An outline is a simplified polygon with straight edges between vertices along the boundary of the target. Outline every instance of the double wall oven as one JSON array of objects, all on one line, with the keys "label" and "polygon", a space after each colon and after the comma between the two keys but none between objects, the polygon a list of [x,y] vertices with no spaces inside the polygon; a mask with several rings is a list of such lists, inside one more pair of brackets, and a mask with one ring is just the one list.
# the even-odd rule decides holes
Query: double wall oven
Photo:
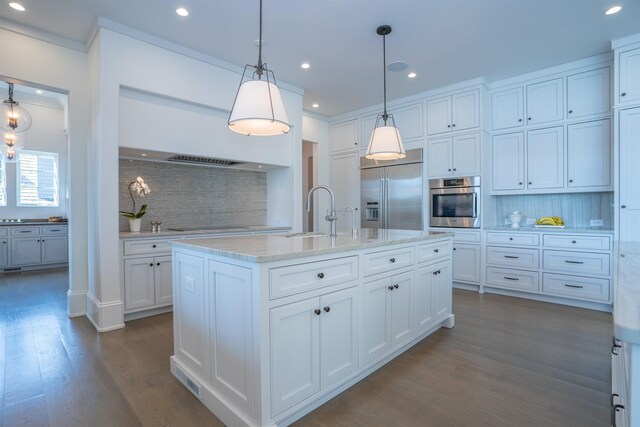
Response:
[{"label": "double wall oven", "polygon": [[433,179],[429,181],[431,210],[430,215],[430,227],[475,228],[480,228],[480,176],[474,176],[472,177],[461,177],[455,178]]}]

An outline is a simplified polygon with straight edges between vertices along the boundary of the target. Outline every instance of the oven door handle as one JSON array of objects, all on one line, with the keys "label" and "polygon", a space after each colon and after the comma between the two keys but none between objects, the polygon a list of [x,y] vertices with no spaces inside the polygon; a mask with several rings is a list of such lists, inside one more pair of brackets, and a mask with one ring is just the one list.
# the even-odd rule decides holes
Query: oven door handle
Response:
[{"label": "oven door handle", "polygon": [[479,217],[478,216],[478,194],[477,192],[473,192],[473,213],[472,217],[475,218]]}]

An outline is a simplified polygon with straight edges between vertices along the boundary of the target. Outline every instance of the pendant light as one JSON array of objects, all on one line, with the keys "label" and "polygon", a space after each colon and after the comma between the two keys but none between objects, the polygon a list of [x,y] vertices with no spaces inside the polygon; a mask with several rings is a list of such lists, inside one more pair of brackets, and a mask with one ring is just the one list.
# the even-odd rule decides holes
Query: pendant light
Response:
[{"label": "pendant light", "polygon": [[25,147],[25,138],[24,134],[18,134],[14,132],[2,132],[3,136],[2,140],[3,142],[0,146],[0,152],[3,158],[6,163],[14,163],[18,161],[21,150]]},{"label": "pendant light", "polygon": [[[262,0],[260,0],[259,51],[258,64],[245,66],[239,87],[228,120],[228,128],[235,132],[246,135],[271,136],[285,134],[289,131],[290,127],[279,89],[276,83],[274,72],[267,68],[267,64],[262,62]],[[246,70],[250,70],[248,76]]]},{"label": "pendant light", "polygon": [[406,156],[403,144],[392,114],[388,114],[386,102],[387,95],[386,82],[386,36],[391,33],[392,29],[389,25],[382,25],[377,28],[377,34],[383,36],[383,64],[384,86],[384,110],[382,114],[377,116],[376,123],[372,133],[365,157],[369,159],[382,160],[391,160],[404,158]]},{"label": "pendant light", "polygon": [[3,120],[0,124],[0,129],[9,132],[19,133],[27,131],[31,127],[32,121],[31,116],[26,109],[19,105],[19,103],[13,100],[13,83],[8,83],[9,87],[9,99],[4,101],[1,105],[0,110],[0,116]]}]

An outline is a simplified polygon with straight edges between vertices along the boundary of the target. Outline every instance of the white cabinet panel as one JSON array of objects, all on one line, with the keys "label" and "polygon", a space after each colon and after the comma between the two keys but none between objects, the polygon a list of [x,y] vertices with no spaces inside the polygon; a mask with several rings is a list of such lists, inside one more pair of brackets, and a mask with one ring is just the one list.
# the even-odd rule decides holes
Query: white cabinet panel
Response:
[{"label": "white cabinet panel", "polygon": [[567,187],[572,188],[599,187],[608,187],[612,185],[612,151],[610,122],[609,119],[569,125],[567,139],[568,155]]},{"label": "white cabinet panel", "polygon": [[611,106],[610,83],[610,66],[598,69],[567,76],[567,118],[572,119],[598,114],[605,114],[610,112]]},{"label": "white cabinet panel", "polygon": [[375,359],[383,354],[390,348],[389,326],[390,309],[388,301],[389,286],[391,286],[390,278],[386,278],[367,283],[362,286],[362,318],[361,329],[362,355],[363,363],[367,363]]},{"label": "white cabinet panel", "polygon": [[11,243],[11,263],[13,266],[26,265],[40,264],[41,262],[40,237],[20,237],[18,238],[12,238]]},{"label": "white cabinet panel", "polygon": [[545,270],[554,271],[562,273],[590,275],[610,275],[610,255],[606,253],[571,252],[544,250],[543,259],[543,267]]},{"label": "white cabinet panel", "polygon": [[332,126],[332,134],[331,151],[336,152],[358,150],[360,141],[359,140],[358,129],[359,119],[356,119],[336,124]]},{"label": "white cabinet panel", "polygon": [[391,284],[394,289],[389,293],[390,299],[390,321],[391,345],[396,346],[410,339],[413,331],[412,324],[412,294],[413,272],[409,272],[394,276],[393,275]]},{"label": "white cabinet panel", "polygon": [[627,104],[640,100],[640,48],[624,51],[619,54],[619,59],[618,63],[619,67],[618,73],[619,79],[619,85],[618,104]]},{"label": "white cabinet panel", "polygon": [[409,266],[414,263],[414,251],[413,247],[403,247],[403,248],[381,251],[365,253],[362,258],[362,272],[363,276],[367,276]]},{"label": "white cabinet panel", "polygon": [[610,289],[610,283],[608,279],[604,279],[585,277],[570,276],[555,274],[544,273],[542,288],[545,293],[573,298],[600,301],[609,301]]},{"label": "white cabinet panel", "polygon": [[432,264],[420,268],[416,270],[414,297],[414,310],[415,318],[414,327],[418,335],[429,330],[434,321],[431,305],[432,296],[431,296],[434,278],[435,278],[438,264]]},{"label": "white cabinet panel", "polygon": [[[331,161],[331,187],[335,195],[336,209],[339,212],[343,212],[346,207],[349,207],[357,209],[360,204],[360,197],[359,193],[360,189],[360,157],[358,151],[348,154],[332,156]],[[342,215],[338,214],[337,230],[342,232],[351,231],[352,227],[351,220],[352,215]],[[360,215],[355,215],[356,220],[355,228],[359,227],[359,219]],[[324,219],[324,214],[319,212],[320,217]],[[318,197],[326,197],[322,195]]]},{"label": "white cabinet panel", "polygon": [[452,120],[451,97],[448,96],[427,101],[427,131],[428,135],[432,135],[451,131]]},{"label": "white cabinet panel", "polygon": [[[619,173],[620,180],[619,191],[620,207],[619,211],[620,229],[620,241],[640,241],[640,198],[640,192],[637,187],[640,180],[640,169],[638,165],[638,159],[640,159],[640,119],[640,107],[622,110],[621,109],[619,119]],[[640,55],[640,48],[637,53]]]},{"label": "white cabinet panel", "polygon": [[473,175],[480,174],[481,168],[481,142],[479,133],[473,133],[473,134],[454,136],[452,139],[453,175]]},{"label": "white cabinet panel", "polygon": [[0,239],[0,268],[7,267],[9,264],[9,248],[8,241],[5,237],[4,239]]},{"label": "white cabinet panel", "polygon": [[431,311],[434,321],[438,322],[446,318],[451,313],[451,298],[452,294],[451,290],[452,282],[452,274],[449,263],[442,263],[437,265],[431,289]]},{"label": "white cabinet panel", "polygon": [[480,258],[481,250],[479,245],[455,243],[453,249],[453,273],[452,271],[453,281],[467,283],[480,283]]},{"label": "white cabinet panel", "polygon": [[41,238],[41,261],[43,264],[54,263],[64,263],[68,261],[68,239],[66,235],[61,236],[53,235],[43,235]]},{"label": "white cabinet panel", "polygon": [[[403,141],[424,137],[423,124],[424,120],[423,113],[423,103],[418,103],[405,106],[389,108],[389,113],[392,114],[397,127],[400,131],[400,135]],[[362,118],[362,140],[366,143],[361,144],[361,150],[366,149],[378,115],[374,114]]]},{"label": "white cabinet panel", "polygon": [[494,136],[492,143],[492,188],[494,191],[515,190],[520,190],[524,188],[524,136],[522,132],[517,133]]},{"label": "white cabinet panel", "polygon": [[480,94],[478,89],[470,91],[456,94],[452,96],[452,116],[453,120],[452,125],[452,130],[462,130],[474,128],[480,126]]},{"label": "white cabinet panel", "polygon": [[492,129],[495,130],[517,127],[523,125],[524,110],[524,96],[522,86],[492,93]]},{"label": "white cabinet panel", "polygon": [[519,245],[538,246],[540,239],[540,235],[533,233],[509,233],[491,232],[487,232],[486,237],[486,242],[489,244],[512,245]]},{"label": "white cabinet panel", "polygon": [[539,273],[536,271],[529,271],[497,268],[493,267],[487,267],[487,276],[486,280],[488,286],[503,288],[520,291],[531,292],[539,292]]},{"label": "white cabinet panel", "polygon": [[442,138],[444,139],[428,140],[427,143],[427,171],[430,178],[445,176],[451,176],[453,167],[452,163],[453,159],[451,138]]},{"label": "white cabinet panel", "polygon": [[559,234],[555,235],[551,234],[545,234],[543,237],[543,244],[545,247],[554,248],[581,249],[594,250],[609,251],[611,239],[609,236],[593,236],[577,235]]},{"label": "white cabinet panel", "polygon": [[154,270],[155,304],[158,305],[171,305],[173,302],[172,275],[172,258],[170,255],[164,256],[155,257],[154,260],[155,265]]},{"label": "white cabinet panel", "polygon": [[541,189],[564,188],[564,130],[562,126],[556,127],[529,131],[527,135],[527,189]]},{"label": "white cabinet panel", "polygon": [[514,248],[502,247],[487,246],[486,251],[486,260],[487,264],[491,265],[515,268],[532,269],[537,269],[539,266],[539,250],[537,249]]},{"label": "white cabinet panel", "polygon": [[527,96],[527,125],[533,125],[564,119],[563,98],[563,78],[559,78],[530,85],[528,85],[526,90]]},{"label": "white cabinet panel", "polygon": [[151,257],[147,258],[141,258],[124,260],[125,301],[125,310],[130,310],[150,306],[154,304],[155,300],[154,273],[154,259]]},{"label": "white cabinet panel", "polygon": [[437,260],[438,258],[447,257],[451,256],[451,247],[449,242],[443,242],[441,243],[430,243],[417,246],[416,251],[416,262],[418,263],[428,261]]}]

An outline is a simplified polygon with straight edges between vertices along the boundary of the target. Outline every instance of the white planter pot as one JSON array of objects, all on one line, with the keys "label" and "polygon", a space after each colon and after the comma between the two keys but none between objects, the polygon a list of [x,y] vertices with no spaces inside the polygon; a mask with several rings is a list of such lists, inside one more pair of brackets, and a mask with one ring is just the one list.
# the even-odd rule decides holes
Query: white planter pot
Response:
[{"label": "white planter pot", "polygon": [[141,218],[130,218],[129,221],[130,231],[133,232],[140,232],[141,224]]}]

